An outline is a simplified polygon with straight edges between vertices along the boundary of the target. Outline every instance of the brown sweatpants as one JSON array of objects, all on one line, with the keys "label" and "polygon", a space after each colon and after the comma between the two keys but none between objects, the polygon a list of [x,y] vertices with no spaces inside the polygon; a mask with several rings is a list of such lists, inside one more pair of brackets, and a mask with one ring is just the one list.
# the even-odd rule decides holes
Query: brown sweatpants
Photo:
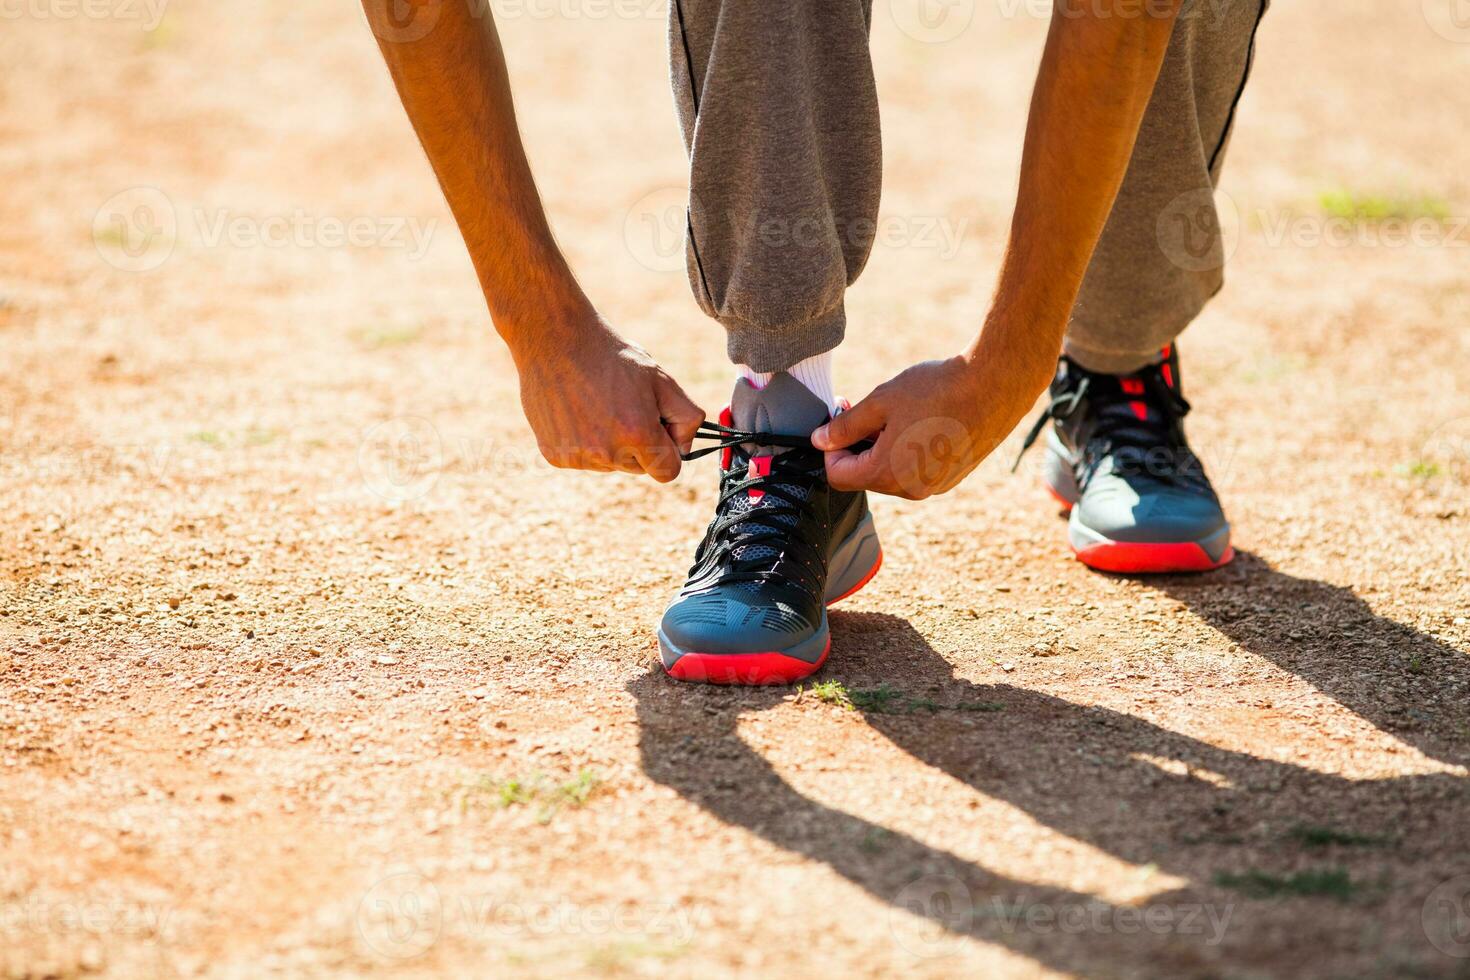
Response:
[{"label": "brown sweatpants", "polygon": [[[778,370],[839,345],[845,330],[844,293],[861,272],[876,234],[881,178],[878,102],[868,46],[873,0],[671,0],[669,35],[673,87],[690,162],[687,254],[690,282],[700,306],[727,329],[729,358],[759,371]],[[1145,364],[1186,327],[1223,283],[1224,250],[1212,197],[1253,53],[1254,34],[1269,0],[1188,0],[1178,22],[1120,192],[1082,286],[1065,341],[1067,352],[1093,371],[1126,372]]]}]

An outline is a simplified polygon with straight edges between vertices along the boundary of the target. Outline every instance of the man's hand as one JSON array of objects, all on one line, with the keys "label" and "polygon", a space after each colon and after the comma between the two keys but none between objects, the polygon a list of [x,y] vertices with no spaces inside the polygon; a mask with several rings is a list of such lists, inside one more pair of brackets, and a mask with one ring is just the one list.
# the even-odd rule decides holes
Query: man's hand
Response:
[{"label": "man's hand", "polygon": [[[920,363],[879,386],[866,398],[813,434],[813,445],[825,451],[830,485],[839,490],[868,490],[913,499],[922,499],[954,488],[998,446],[1028,410],[1048,382],[1055,363],[1054,357],[1032,358],[1030,364],[1010,357],[986,356],[977,349],[976,354]],[[876,434],[874,447],[856,455],[845,448]]]},{"label": "man's hand", "polygon": [[[550,230],[519,138],[503,52],[490,13],[458,0],[417,0],[404,12],[398,0],[362,0],[410,119],[439,179],[475,265],[495,326],[509,347],[519,372],[522,405],[544,456],[556,467],[643,473],[665,482],[675,477],[703,414],[643,350],[621,338],[601,319],[575,279]],[[406,29],[399,20],[406,11],[411,23]]]},{"label": "man's hand", "polygon": [[581,328],[572,342],[542,349],[545,355],[517,356],[522,404],[543,456],[555,467],[601,471],[617,471],[648,475],[660,482],[672,481],[681,470],[680,452],[687,452],[704,414],[644,350],[622,338],[598,318]]},{"label": "man's hand", "polygon": [[[979,336],[965,355],[909,368],[812,436],[815,447],[828,451],[827,470],[832,487],[847,490],[865,489],[917,499],[952,489],[1003,440],[1048,383],[1080,285],[1124,176],[1183,0],[1165,0],[1140,13],[1132,0],[1058,0],[1031,103],[1015,213],[992,309]],[[841,450],[879,432],[874,448],[856,455]]]}]

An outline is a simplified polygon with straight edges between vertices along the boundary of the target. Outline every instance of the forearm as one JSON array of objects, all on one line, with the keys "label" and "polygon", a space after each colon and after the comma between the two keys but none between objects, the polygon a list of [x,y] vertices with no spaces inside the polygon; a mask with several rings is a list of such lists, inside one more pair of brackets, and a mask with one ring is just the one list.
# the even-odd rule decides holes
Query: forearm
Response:
[{"label": "forearm", "polygon": [[466,0],[420,0],[419,17],[434,18],[432,29],[418,40],[397,42],[387,20],[392,0],[362,0],[407,113],[433,167],[474,263],[494,324],[518,361],[563,340],[557,333],[597,322],[596,316],[570,270],[551,233],[518,133],[505,59],[488,7],[477,17]]},{"label": "forearm", "polygon": [[1133,0],[1058,0],[1032,99],[1022,163],[1017,204],[992,310],[970,354],[1020,365],[1038,389],[1049,376],[1084,275],[1120,187],[1178,15],[1180,0],[1145,2]]}]

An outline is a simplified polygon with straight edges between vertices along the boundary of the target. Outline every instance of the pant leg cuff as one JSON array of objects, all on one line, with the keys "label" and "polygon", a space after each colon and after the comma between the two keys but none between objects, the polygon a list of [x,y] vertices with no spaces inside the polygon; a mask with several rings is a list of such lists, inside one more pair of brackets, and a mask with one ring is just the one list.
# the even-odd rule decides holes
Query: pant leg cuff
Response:
[{"label": "pant leg cuff", "polygon": [[845,334],[845,307],[840,301],[837,306],[807,321],[780,326],[762,325],[727,317],[717,318],[727,331],[729,357],[733,363],[746,365],[756,372],[772,372],[786,369],[804,359],[832,350],[842,342]]},{"label": "pant leg cuff", "polygon": [[1128,374],[1161,360],[1161,346],[1142,351],[1125,351],[1091,348],[1076,343],[1067,338],[1063,346],[1063,353],[1088,371],[1106,374]]}]

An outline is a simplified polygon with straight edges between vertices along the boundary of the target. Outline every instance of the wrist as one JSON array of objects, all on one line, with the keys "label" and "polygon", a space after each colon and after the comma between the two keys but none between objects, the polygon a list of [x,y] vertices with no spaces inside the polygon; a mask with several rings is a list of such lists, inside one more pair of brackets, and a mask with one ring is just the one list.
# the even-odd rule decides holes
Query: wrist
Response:
[{"label": "wrist", "polygon": [[518,368],[526,363],[549,355],[584,349],[611,334],[611,329],[578,288],[575,293],[561,292],[530,300],[497,309],[495,304],[491,304],[492,321]]},{"label": "wrist", "polygon": [[1042,315],[1035,318],[993,310],[977,338],[963,356],[970,370],[988,390],[1009,389],[1028,402],[1046,388],[1054,375],[1067,321],[1066,316]]}]

